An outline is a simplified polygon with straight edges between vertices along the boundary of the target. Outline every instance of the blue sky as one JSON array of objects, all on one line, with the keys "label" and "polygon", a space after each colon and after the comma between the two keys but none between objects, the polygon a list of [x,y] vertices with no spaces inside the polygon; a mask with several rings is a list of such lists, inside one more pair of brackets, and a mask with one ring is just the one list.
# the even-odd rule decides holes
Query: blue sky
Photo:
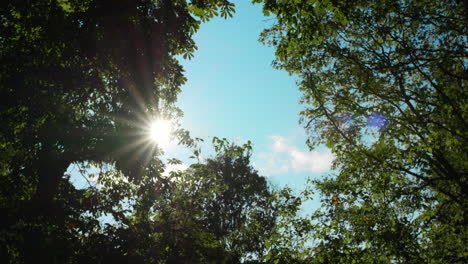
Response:
[{"label": "blue sky", "polygon": [[[317,177],[328,170],[332,157],[326,149],[320,148],[316,151],[310,152],[305,144],[306,137],[299,123],[299,113],[303,107],[298,103],[301,95],[295,84],[295,78],[284,71],[274,70],[271,65],[274,58],[274,49],[258,42],[259,34],[273,23],[272,19],[264,17],[260,5],[253,5],[248,1],[236,1],[236,12],[233,18],[227,19],[217,18],[203,24],[194,39],[199,47],[193,59],[182,63],[186,71],[187,82],[183,87],[177,104],[184,112],[182,126],[191,131],[192,135],[210,141],[213,136],[244,142],[250,139],[254,144],[253,166],[262,174],[267,176],[274,185],[283,186],[287,184],[294,188],[301,188],[308,176]],[[168,149],[167,154],[183,159],[182,152]]]}]

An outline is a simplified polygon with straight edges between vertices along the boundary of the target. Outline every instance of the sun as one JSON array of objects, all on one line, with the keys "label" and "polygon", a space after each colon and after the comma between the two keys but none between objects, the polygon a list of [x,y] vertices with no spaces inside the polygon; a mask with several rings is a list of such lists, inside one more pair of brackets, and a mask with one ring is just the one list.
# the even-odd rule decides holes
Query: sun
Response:
[{"label": "sun", "polygon": [[161,146],[162,145],[166,145],[170,142],[170,138],[172,130],[172,128],[171,123],[167,120],[158,119],[153,121],[149,124],[149,129],[148,131],[150,140],[156,143]]}]

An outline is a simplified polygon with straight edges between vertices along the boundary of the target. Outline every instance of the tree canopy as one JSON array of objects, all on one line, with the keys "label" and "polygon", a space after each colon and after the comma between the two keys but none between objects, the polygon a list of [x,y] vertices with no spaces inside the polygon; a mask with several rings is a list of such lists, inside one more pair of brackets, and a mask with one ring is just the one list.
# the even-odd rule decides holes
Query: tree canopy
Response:
[{"label": "tree canopy", "polygon": [[70,164],[77,162],[115,163],[116,167],[132,180],[140,177],[154,153],[138,152],[141,146],[146,143],[141,137],[149,119],[162,115],[175,114],[173,105],[181,86],[185,81],[182,68],[175,57],[181,55],[190,57],[196,47],[191,37],[201,23],[200,19],[208,19],[221,9],[221,15],[226,16],[232,13],[232,4],[226,1],[120,1],[104,1],[6,1],[1,8],[1,87],[2,149],[2,172],[16,176],[11,178],[20,179],[22,175],[28,175],[28,180],[37,181],[37,189],[32,200],[47,203],[55,194],[58,187],[58,181]]},{"label": "tree canopy", "polygon": [[308,141],[310,148],[324,143],[332,149],[335,156],[334,167],[337,173],[313,183],[323,196],[323,207],[312,216],[316,244],[312,249],[313,263],[465,263],[468,257],[466,253],[468,200],[468,141],[468,96],[466,87],[468,76],[466,59],[468,14],[466,1],[435,1],[413,0],[391,1],[283,1],[257,0],[264,4],[264,14],[274,14],[277,23],[263,32],[260,40],[276,48],[276,58],[273,65],[299,77],[298,87],[303,93],[302,102],[306,107],[301,113],[301,120],[310,136]]},{"label": "tree canopy", "polygon": [[[211,199],[218,185],[204,186],[206,193],[189,193],[179,185],[196,190],[196,176],[202,168],[192,169],[187,174],[187,184],[178,181],[178,185],[161,176],[165,166],[159,159],[160,150],[146,138],[148,124],[152,119],[177,116],[181,113],[173,105],[185,79],[178,57],[191,58],[196,47],[192,37],[202,22],[216,16],[232,16],[234,5],[225,0],[177,1],[151,1],[147,0],[115,1],[98,0],[94,1],[51,0],[47,1],[6,1],[1,4],[0,55],[2,62],[0,68],[0,120],[1,124],[0,143],[0,207],[2,219],[0,234],[0,256],[3,263],[30,263],[34,262],[55,263],[158,263],[188,260],[203,263],[220,259],[230,259],[229,248],[218,242],[224,234],[213,233],[201,224],[200,214],[205,214],[207,208],[187,210],[187,206],[202,206],[199,202]],[[99,185],[78,189],[71,183],[68,170],[75,165],[83,174],[93,174]],[[266,195],[264,182],[242,198]],[[185,131],[178,131],[182,143],[193,144]],[[229,218],[240,226],[239,213]],[[215,174],[206,169],[203,181]],[[219,162],[212,161],[210,166],[219,166]],[[183,197],[195,200],[191,205]],[[227,205],[225,210],[235,210]]]},{"label": "tree canopy", "polygon": [[[231,17],[235,6],[227,0],[135,0],[121,1],[99,0],[46,0],[42,1],[3,1],[0,7],[0,263],[375,263],[466,263],[468,238],[468,126],[467,53],[468,47],[468,5],[466,1],[392,0],[252,0],[263,5],[264,16],[274,16],[274,24],[262,33],[260,40],[276,49],[275,67],[298,77],[298,85],[303,94],[301,120],[309,136],[307,143],[311,149],[322,144],[332,149],[335,157],[333,172],[314,180],[299,194],[286,187],[275,192],[251,165],[251,141],[239,146],[215,137],[213,141],[215,157],[199,160],[198,140],[191,138],[188,131],[177,129],[176,135],[181,144],[195,149],[194,155],[198,160],[184,170],[167,172],[165,167],[181,163],[173,158],[166,164],[159,158],[163,151],[147,137],[152,120],[179,117],[182,113],[174,104],[185,80],[179,58],[191,59],[196,47],[193,36],[202,23],[216,16]],[[300,209],[309,199],[317,199],[317,192],[322,206],[308,216]],[[79,186],[70,180],[81,175],[87,186]]]}]

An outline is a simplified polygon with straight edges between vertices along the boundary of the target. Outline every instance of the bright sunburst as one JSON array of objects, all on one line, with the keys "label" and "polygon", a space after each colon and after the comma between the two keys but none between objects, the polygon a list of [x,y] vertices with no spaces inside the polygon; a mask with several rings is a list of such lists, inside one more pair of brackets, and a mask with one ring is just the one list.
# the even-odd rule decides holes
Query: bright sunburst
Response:
[{"label": "bright sunburst", "polygon": [[159,120],[155,120],[150,123],[149,132],[149,136],[151,140],[159,145],[166,145],[169,143],[172,130],[172,127],[170,122],[166,120],[158,119]]}]

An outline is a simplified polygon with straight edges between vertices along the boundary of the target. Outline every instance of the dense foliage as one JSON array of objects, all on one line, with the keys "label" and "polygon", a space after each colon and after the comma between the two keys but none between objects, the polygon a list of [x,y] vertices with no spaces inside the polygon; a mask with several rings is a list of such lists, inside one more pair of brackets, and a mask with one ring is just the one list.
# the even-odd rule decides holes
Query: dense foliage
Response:
[{"label": "dense foliage", "polygon": [[[223,148],[215,159],[193,166],[185,172],[165,177],[158,147],[147,139],[148,122],[156,118],[177,116],[180,112],[173,106],[180,88],[185,81],[177,56],[191,57],[196,47],[192,37],[201,23],[217,15],[224,17],[232,15],[234,5],[226,0],[174,1],[158,1],[142,0],[120,1],[93,0],[87,1],[48,0],[44,1],[2,1],[0,8],[0,130],[0,210],[2,218],[0,229],[0,263],[202,263],[239,262],[241,257],[261,251],[261,243],[254,244],[238,230],[259,226],[246,224],[262,220],[261,230],[271,228],[274,215],[267,202],[270,195],[264,178],[257,175],[249,165],[249,154],[237,150],[237,156],[224,157]],[[95,179],[86,188],[77,188],[69,178],[79,177],[78,170],[88,179]],[[178,131],[181,141],[189,145],[193,143],[184,131]]]},{"label": "dense foliage", "polygon": [[[232,16],[234,5],[226,0],[137,0],[121,1],[99,0],[46,0],[42,1],[3,1],[0,7],[0,263],[464,263],[468,262],[468,215],[468,101],[466,52],[468,48],[468,5],[463,1],[397,0],[253,0],[264,5],[264,14],[275,16],[275,24],[261,35],[261,41],[276,47],[275,66],[299,77],[298,87],[303,93],[302,121],[310,136],[308,141],[310,148],[325,143],[335,154],[334,173],[311,182],[309,188],[298,194],[286,188],[273,194],[265,179],[250,166],[251,144],[238,146],[214,137],[215,157],[197,162],[185,170],[164,173],[166,165],[160,160],[161,149],[148,138],[149,121],[159,118],[177,118],[181,113],[174,105],[185,78],[177,57],[191,58],[196,46],[192,37],[202,23],[215,16]],[[316,197],[315,191],[321,195],[322,207],[307,217],[300,209],[305,201]],[[193,147],[196,143],[186,131],[178,130],[177,135],[182,144]],[[79,186],[71,180],[83,176],[87,186]],[[173,158],[169,164],[181,163]]]},{"label": "dense foliage", "polygon": [[308,230],[312,233],[313,241],[302,252],[313,263],[468,263],[466,248],[468,241],[468,128],[467,51],[468,15],[466,2],[452,0],[438,1],[414,0],[348,1],[344,0],[294,1],[256,0],[263,3],[265,15],[276,15],[276,23],[262,34],[261,41],[276,47],[275,66],[299,77],[299,86],[303,94],[302,103],[307,107],[301,113],[303,123],[310,135],[308,142],[311,148],[319,144],[325,144],[332,149],[336,157],[334,165],[338,172],[323,179],[314,181],[315,187],[323,196],[323,207],[313,214]]}]

